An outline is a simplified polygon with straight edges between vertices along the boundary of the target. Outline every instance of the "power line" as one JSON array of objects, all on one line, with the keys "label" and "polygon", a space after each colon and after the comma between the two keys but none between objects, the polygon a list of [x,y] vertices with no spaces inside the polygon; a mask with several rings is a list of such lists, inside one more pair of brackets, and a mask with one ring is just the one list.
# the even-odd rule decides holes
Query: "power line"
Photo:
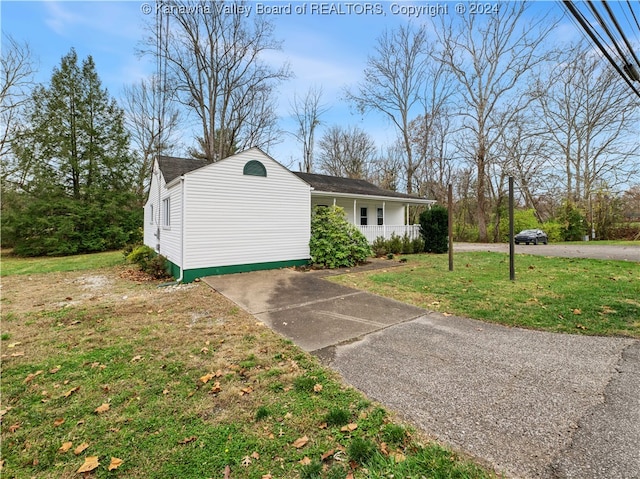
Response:
[{"label": "power line", "polygon": [[[637,80],[637,71],[630,62],[608,27],[591,1],[592,0],[586,0],[597,21],[610,39],[618,53],[620,57],[620,62],[615,60],[603,43],[605,41],[602,36],[586,18],[584,14],[578,10],[571,0],[563,0],[564,5],[577,21],[583,31],[590,39],[624,80],[635,94],[640,98],[640,92],[632,82]],[[623,35],[626,45],[636,62],[637,58]],[[622,63],[622,68],[619,63]]]}]

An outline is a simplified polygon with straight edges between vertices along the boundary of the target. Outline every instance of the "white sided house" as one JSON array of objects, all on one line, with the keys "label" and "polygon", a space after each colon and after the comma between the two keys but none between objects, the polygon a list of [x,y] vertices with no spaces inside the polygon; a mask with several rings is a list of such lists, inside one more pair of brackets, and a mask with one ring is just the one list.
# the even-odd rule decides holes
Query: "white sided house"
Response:
[{"label": "white sided house", "polygon": [[344,208],[350,221],[359,226],[371,242],[378,236],[390,237],[391,233],[417,235],[417,225],[406,225],[407,205],[428,205],[435,202],[399,193],[382,190],[365,181],[302,173],[293,173],[256,147],[214,163],[198,160],[161,156],[155,161],[147,200],[144,211],[144,243],[168,259],[172,275],[179,281],[188,282],[203,276],[304,265],[309,262],[310,223],[312,207],[318,205],[336,205]]}]

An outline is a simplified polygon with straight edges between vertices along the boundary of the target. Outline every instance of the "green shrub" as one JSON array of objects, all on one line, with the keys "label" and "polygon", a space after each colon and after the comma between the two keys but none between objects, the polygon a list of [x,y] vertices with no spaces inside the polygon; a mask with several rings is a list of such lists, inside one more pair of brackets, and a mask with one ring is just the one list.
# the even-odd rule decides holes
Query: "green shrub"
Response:
[{"label": "green shrub", "polygon": [[543,229],[547,234],[549,242],[556,242],[563,241],[563,229],[561,224],[556,221],[553,220],[543,223],[541,229]]},{"label": "green shrub", "polygon": [[169,276],[167,268],[167,261],[165,257],[156,253],[153,249],[146,245],[140,245],[132,250],[126,258],[128,261],[138,265],[142,271],[157,279],[167,278]]},{"label": "green shrub", "polygon": [[404,254],[413,254],[414,252],[414,246],[412,241],[407,233],[405,233],[402,238],[402,248],[401,253]]},{"label": "green shrub", "polygon": [[383,257],[387,255],[388,251],[388,244],[386,239],[382,236],[378,236],[374,241],[371,247],[373,255],[376,257]]},{"label": "green shrub", "polygon": [[431,208],[421,213],[419,220],[420,226],[420,231],[424,241],[424,251],[439,254],[448,252],[448,213],[447,209],[439,205],[435,205]]},{"label": "green shrub", "polygon": [[562,239],[565,241],[581,241],[587,232],[587,220],[581,210],[572,203],[566,202],[562,207],[558,220],[561,226]]},{"label": "green shrub", "polygon": [[[542,228],[538,221],[534,209],[527,209],[525,210],[514,210],[514,230],[515,234],[526,229],[535,229]],[[500,233],[500,241],[505,242],[509,242],[509,219],[508,214],[501,216],[499,227]]]},{"label": "green shrub", "polygon": [[423,240],[422,237],[417,237],[412,240],[412,244],[413,252],[415,253],[419,253],[424,252],[425,245]]},{"label": "green shrub", "polygon": [[343,208],[333,206],[329,207],[314,207],[311,222],[311,238],[309,243],[312,262],[328,268],[350,267],[363,262],[373,253],[365,236],[353,225],[348,222]]},{"label": "green shrub", "polygon": [[402,240],[397,234],[393,233],[392,233],[390,238],[388,242],[389,247],[388,248],[388,253],[396,254],[400,254],[402,251]]}]

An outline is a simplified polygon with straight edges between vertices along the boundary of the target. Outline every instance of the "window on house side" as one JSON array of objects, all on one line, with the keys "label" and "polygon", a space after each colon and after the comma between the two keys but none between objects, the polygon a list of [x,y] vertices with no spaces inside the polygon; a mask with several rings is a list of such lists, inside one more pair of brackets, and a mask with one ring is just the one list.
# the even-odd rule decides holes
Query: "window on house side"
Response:
[{"label": "window on house side", "polygon": [[377,208],[377,225],[384,225],[384,213],[383,208]]},{"label": "window on house side", "polygon": [[243,171],[243,175],[267,177],[267,172],[265,166],[260,162],[256,160],[251,160],[245,164]]},{"label": "window on house side", "polygon": [[360,207],[360,225],[367,225],[367,209],[366,207],[362,207],[361,209]]},{"label": "window on house side", "polygon": [[152,224],[154,223],[154,208],[153,204],[150,204],[150,209],[149,207],[150,214],[149,223]]},{"label": "window on house side", "polygon": [[170,227],[170,198],[164,198],[162,206],[163,206],[162,211],[162,223],[163,227]]}]

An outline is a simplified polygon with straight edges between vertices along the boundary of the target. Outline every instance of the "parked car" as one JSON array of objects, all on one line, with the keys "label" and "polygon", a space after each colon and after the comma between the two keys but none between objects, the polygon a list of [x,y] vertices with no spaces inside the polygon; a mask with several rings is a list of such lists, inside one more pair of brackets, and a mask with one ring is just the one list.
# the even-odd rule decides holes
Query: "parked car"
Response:
[{"label": "parked car", "polygon": [[539,229],[527,229],[529,230],[524,230],[517,234],[514,238],[515,244],[525,243],[527,246],[531,243],[535,245],[539,243],[548,244],[548,238],[547,234],[543,231]]}]

